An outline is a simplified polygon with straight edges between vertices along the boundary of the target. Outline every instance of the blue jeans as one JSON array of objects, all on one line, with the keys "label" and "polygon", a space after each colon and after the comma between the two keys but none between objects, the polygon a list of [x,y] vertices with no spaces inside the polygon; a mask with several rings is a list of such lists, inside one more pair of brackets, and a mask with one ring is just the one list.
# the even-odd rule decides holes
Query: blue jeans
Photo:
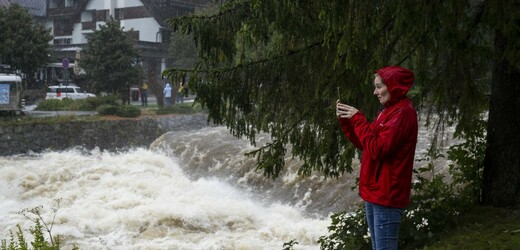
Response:
[{"label": "blue jeans", "polygon": [[171,105],[171,97],[166,97],[164,98],[165,102],[165,106],[168,107]]},{"label": "blue jeans", "polygon": [[366,218],[369,228],[371,237],[372,247],[373,250],[398,250],[398,242],[399,228],[401,216],[403,212],[403,209],[386,207],[378,205],[365,201]]}]

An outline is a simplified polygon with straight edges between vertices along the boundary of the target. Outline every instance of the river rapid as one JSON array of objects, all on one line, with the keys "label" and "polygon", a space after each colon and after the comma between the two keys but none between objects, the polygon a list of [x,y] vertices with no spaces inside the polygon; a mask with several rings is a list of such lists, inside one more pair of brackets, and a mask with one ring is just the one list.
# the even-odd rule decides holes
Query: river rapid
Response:
[{"label": "river rapid", "polygon": [[[82,249],[283,249],[283,243],[293,240],[298,242],[293,249],[318,249],[317,239],[326,234],[331,212],[350,211],[362,203],[355,190],[350,189],[355,183],[356,173],[346,174],[338,179],[326,179],[318,174],[307,177],[300,177],[296,174],[301,162],[288,155],[285,169],[280,177],[274,180],[265,177],[254,168],[255,159],[242,155],[254,149],[246,140],[239,140],[231,136],[225,127],[211,127],[194,131],[167,133],[160,137],[148,148],[136,148],[121,152],[102,152],[98,150],[71,149],[66,151],[19,155],[0,158],[0,239],[9,239],[11,231],[15,232],[18,224],[25,230],[35,224],[19,213],[24,209],[42,206],[41,213],[46,223],[50,224],[55,216],[52,231],[53,235],[60,235],[65,243],[64,249],[72,249],[73,244]],[[421,131],[417,154],[421,155],[427,147],[428,132]],[[267,135],[259,135],[259,143],[269,140]],[[58,209],[56,200],[60,200]]]}]

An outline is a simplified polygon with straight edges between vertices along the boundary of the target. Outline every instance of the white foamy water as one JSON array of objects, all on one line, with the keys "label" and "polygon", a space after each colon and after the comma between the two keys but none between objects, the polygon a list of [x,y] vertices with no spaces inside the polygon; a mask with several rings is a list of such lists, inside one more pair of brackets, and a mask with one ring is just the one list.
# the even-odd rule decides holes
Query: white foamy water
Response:
[{"label": "white foamy water", "polygon": [[299,242],[293,249],[318,249],[317,239],[327,234],[328,218],[316,218],[297,206],[286,205],[275,202],[268,202],[230,185],[226,182],[212,177],[188,178],[175,158],[155,151],[144,149],[135,149],[127,152],[113,153],[75,150],[9,157],[0,157],[0,239],[9,239],[9,230],[15,231],[18,223],[25,229],[35,225],[19,213],[23,209],[43,205],[43,217],[48,223],[52,220],[54,200],[61,199],[52,231],[54,235],[59,234],[65,242],[64,249],[71,249],[73,243],[83,249],[282,249],[284,243],[294,239]]},{"label": "white foamy water", "polygon": [[[279,177],[273,180],[262,175],[261,171],[255,170],[255,159],[243,156],[254,149],[247,140],[236,140],[225,127],[214,127],[193,131],[166,133],[150,145],[150,150],[141,148],[119,153],[77,150],[5,157],[0,157],[0,239],[9,239],[10,230],[15,231],[18,223],[24,230],[33,227],[34,223],[18,213],[24,209],[43,205],[43,217],[48,224],[53,216],[54,199],[61,199],[52,231],[54,235],[60,235],[65,242],[65,249],[71,249],[73,243],[83,249],[230,249],[282,249],[284,243],[295,239],[298,243],[293,249],[319,249],[317,242],[320,236],[328,235],[327,228],[330,224],[329,214],[335,212],[350,211],[360,205],[361,201],[354,186],[357,175],[358,161],[354,161],[354,172],[337,178],[324,178],[319,172],[307,177],[296,176],[302,161],[286,156],[286,167]],[[433,132],[421,126],[416,154],[417,160],[426,152]],[[440,159],[438,172],[445,171],[446,159]],[[258,141],[263,142],[270,140],[266,134],[261,134]],[[416,168],[428,162],[416,161]]]}]

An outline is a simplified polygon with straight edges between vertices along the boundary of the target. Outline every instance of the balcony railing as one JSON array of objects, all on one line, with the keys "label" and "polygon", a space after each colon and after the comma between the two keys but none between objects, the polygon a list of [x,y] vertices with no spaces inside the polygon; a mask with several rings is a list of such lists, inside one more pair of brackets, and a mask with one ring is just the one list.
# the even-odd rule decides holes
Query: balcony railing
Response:
[{"label": "balcony railing", "polygon": [[95,30],[96,28],[96,22],[84,22],[80,23],[82,24],[82,30]]}]

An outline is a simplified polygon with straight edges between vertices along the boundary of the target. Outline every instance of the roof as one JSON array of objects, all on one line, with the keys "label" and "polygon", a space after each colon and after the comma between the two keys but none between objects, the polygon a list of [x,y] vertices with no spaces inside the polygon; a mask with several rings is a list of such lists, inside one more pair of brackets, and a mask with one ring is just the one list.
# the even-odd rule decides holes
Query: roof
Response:
[{"label": "roof", "polygon": [[45,16],[46,12],[46,1],[38,0],[0,0],[0,6],[8,6],[12,4],[17,4],[24,8],[25,9],[27,9],[30,14],[34,16]]},{"label": "roof", "polygon": [[195,9],[200,8],[206,7],[211,0],[141,0],[141,3],[145,6],[152,12],[154,17],[161,25],[166,26],[165,21],[172,17],[176,17],[188,14],[194,12]]}]

